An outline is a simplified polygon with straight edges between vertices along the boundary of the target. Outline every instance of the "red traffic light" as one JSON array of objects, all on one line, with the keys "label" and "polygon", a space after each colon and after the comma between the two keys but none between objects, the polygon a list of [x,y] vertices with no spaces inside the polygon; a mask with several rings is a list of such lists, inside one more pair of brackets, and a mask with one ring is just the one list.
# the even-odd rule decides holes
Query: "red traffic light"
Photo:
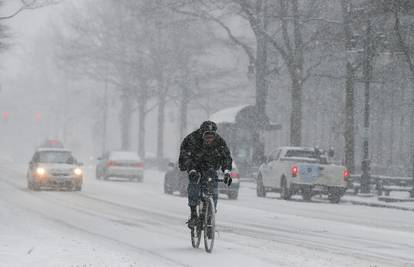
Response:
[{"label": "red traffic light", "polygon": [[41,113],[40,112],[36,112],[35,114],[35,118],[36,122],[40,122],[41,118]]},{"label": "red traffic light", "polygon": [[2,113],[3,119],[4,121],[8,121],[9,117],[9,112],[6,111]]}]

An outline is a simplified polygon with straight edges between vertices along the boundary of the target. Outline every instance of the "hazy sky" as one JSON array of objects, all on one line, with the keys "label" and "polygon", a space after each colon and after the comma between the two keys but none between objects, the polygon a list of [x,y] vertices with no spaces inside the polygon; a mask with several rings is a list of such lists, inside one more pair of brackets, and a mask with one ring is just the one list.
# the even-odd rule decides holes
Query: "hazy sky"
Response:
[{"label": "hazy sky", "polygon": [[[49,27],[53,22],[53,15],[58,15],[61,9],[58,5],[34,10],[27,10],[19,14],[15,17],[7,21],[11,37],[9,41],[13,44],[10,49],[1,55],[2,61],[1,68],[2,66],[1,76],[7,80],[9,78],[14,77],[19,74],[19,70],[21,69],[21,64],[24,64],[25,54],[30,53],[30,49],[35,41],[36,37]],[[16,0],[7,0],[1,11],[1,15],[7,15],[18,9],[20,1]]]}]

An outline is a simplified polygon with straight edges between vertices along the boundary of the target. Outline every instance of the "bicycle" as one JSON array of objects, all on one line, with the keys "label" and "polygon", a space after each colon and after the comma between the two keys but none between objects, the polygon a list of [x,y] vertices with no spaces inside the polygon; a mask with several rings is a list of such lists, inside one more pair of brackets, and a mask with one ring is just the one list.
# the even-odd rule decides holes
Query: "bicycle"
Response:
[{"label": "bicycle", "polygon": [[209,177],[207,180],[207,190],[201,190],[201,200],[197,207],[198,218],[198,222],[195,227],[191,229],[191,240],[193,248],[199,248],[202,232],[204,232],[204,243],[205,249],[207,253],[211,253],[213,249],[215,237],[215,207],[213,199],[214,181],[223,182],[223,179],[216,179]]}]

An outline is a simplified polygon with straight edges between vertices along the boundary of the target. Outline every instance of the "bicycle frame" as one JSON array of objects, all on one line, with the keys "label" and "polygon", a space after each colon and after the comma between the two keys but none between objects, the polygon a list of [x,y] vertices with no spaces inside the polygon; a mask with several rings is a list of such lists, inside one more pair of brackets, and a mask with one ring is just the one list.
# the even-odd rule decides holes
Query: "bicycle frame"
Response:
[{"label": "bicycle frame", "polygon": [[192,244],[194,248],[198,248],[201,240],[201,232],[204,231],[204,243],[206,252],[211,253],[213,249],[215,236],[215,205],[213,200],[214,186],[214,181],[220,182],[224,181],[221,179],[217,179],[209,177],[207,180],[207,186],[206,190],[200,190],[201,198],[200,202],[198,205],[199,222],[195,229],[191,229],[191,236]]}]

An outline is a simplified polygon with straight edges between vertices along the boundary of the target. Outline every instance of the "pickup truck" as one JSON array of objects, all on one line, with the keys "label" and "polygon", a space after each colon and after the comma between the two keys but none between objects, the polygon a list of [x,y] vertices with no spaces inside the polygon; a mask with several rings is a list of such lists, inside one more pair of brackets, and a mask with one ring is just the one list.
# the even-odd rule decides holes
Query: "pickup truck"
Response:
[{"label": "pickup truck", "polygon": [[349,173],[345,167],[328,163],[328,159],[324,152],[316,148],[304,147],[280,147],[268,156],[265,163],[260,166],[256,180],[257,184],[257,197],[265,197],[267,192],[280,192],[281,199],[289,200],[293,194],[301,194],[305,201],[310,201],[313,195],[320,194],[327,194],[328,198],[331,203],[338,203],[346,190]]}]

